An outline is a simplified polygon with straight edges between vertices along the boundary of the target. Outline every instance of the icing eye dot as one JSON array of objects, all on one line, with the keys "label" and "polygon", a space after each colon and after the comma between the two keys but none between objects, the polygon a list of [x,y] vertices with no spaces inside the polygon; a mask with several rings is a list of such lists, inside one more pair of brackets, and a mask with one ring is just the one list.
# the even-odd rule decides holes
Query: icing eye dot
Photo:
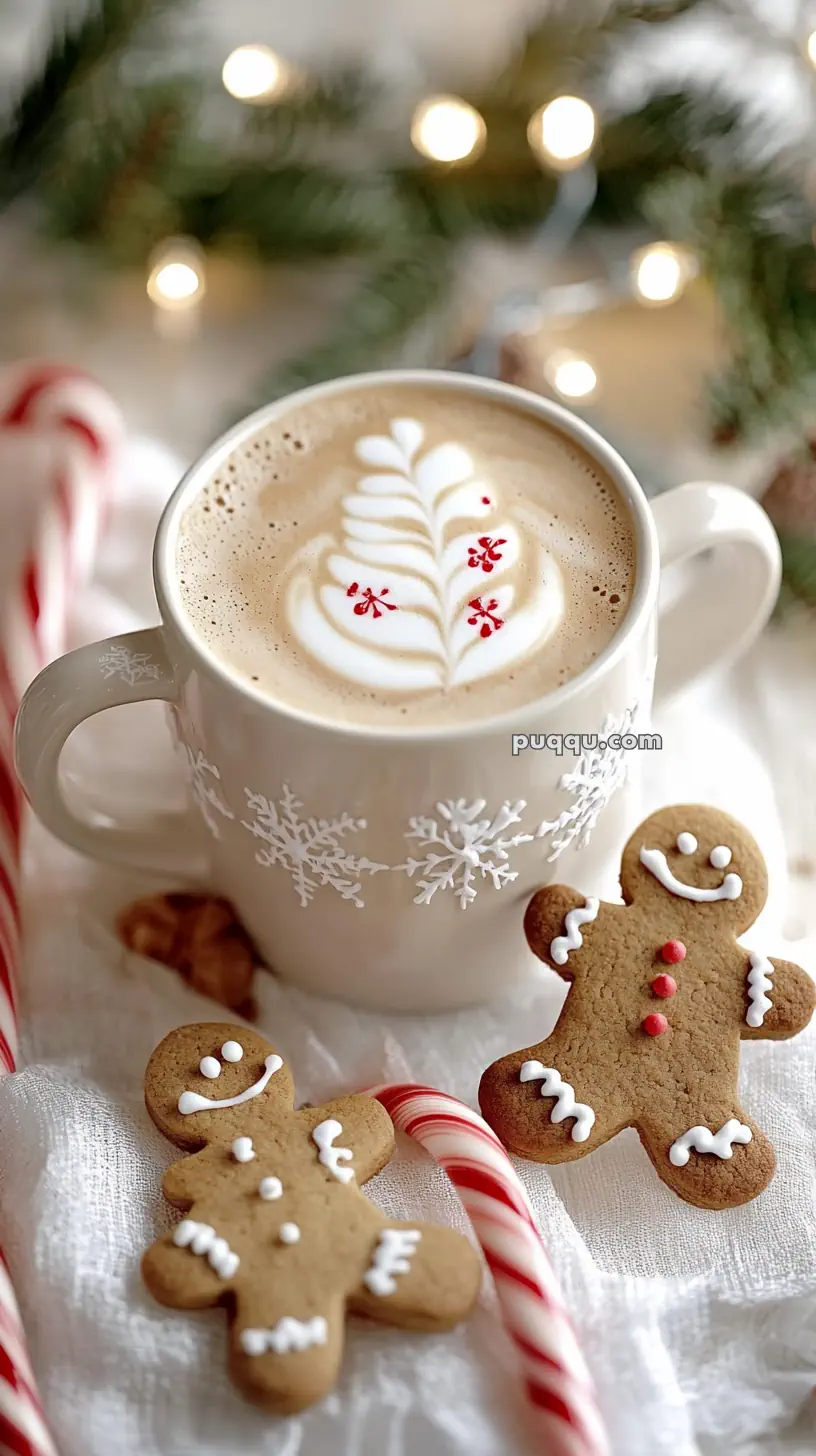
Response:
[{"label": "icing eye dot", "polygon": [[221,1065],[215,1057],[211,1056],[204,1056],[199,1063],[199,1069],[202,1075],[211,1079],[217,1078],[221,1072]]},{"label": "icing eye dot", "polygon": [[709,862],[714,868],[721,869],[725,868],[731,861],[732,857],[732,851],[726,846],[720,845],[713,848],[709,857]]},{"label": "icing eye dot", "polygon": [[221,1047],[221,1054],[225,1061],[232,1063],[238,1063],[242,1058],[244,1053],[241,1045],[237,1042],[233,1040],[229,1040]]},{"label": "icing eye dot", "polygon": [[676,846],[679,852],[685,855],[689,855],[695,852],[698,846],[698,842],[693,834],[684,831],[679,834],[676,841]]},{"label": "icing eye dot", "polygon": [[281,1197],[283,1193],[283,1186],[280,1179],[274,1176],[269,1176],[264,1178],[260,1181],[258,1190],[261,1198],[267,1201],[272,1201]]},{"label": "icing eye dot", "polygon": [[284,1222],[279,1229],[279,1237],[282,1243],[289,1245],[297,1243],[300,1239],[300,1230],[297,1224],[290,1222]]}]

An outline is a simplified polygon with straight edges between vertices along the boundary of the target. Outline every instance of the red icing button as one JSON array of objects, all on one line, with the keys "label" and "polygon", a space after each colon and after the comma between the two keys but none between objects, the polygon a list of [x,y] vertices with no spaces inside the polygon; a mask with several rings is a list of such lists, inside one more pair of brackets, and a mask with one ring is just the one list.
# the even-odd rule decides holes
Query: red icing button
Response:
[{"label": "red icing button", "polygon": [[667,1018],[663,1015],[659,1013],[650,1013],[642,1020],[642,1028],[647,1035],[652,1036],[657,1036],[663,1034],[668,1030],[669,1024]]},{"label": "red icing button", "polygon": [[660,951],[660,957],[666,963],[671,964],[675,964],[683,961],[686,957],[687,952],[684,944],[677,940],[670,940],[663,945]]},{"label": "red icing button", "polygon": [[663,973],[655,977],[651,983],[651,988],[654,994],[659,997],[664,999],[674,996],[677,991],[677,984],[674,978],[670,975]]}]

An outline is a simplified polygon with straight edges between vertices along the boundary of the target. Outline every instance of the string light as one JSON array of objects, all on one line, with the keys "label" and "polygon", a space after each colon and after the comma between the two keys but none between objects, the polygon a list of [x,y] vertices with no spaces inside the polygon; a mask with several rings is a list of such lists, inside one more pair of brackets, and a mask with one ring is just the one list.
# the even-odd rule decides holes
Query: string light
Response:
[{"label": "string light", "polygon": [[206,287],[203,254],[195,240],[184,238],[167,239],[156,249],[150,260],[147,287],[148,295],[157,307],[168,311],[181,312],[193,309],[199,304],[204,295]]},{"label": "string light", "polygon": [[806,49],[808,58],[813,66],[816,67],[816,29],[808,37],[806,43]]},{"label": "string light", "polygon": [[485,121],[477,110],[459,97],[449,95],[428,98],[418,106],[412,119],[410,135],[412,143],[418,152],[432,160],[451,163],[473,159],[482,150],[486,135]]},{"label": "string light", "polygon": [[251,44],[238,47],[229,54],[222,68],[222,80],[226,89],[233,97],[246,102],[265,103],[281,95],[289,86],[292,74],[290,68],[270,47],[260,44]]},{"label": "string light", "polygon": [[597,128],[595,113],[589,103],[577,96],[563,95],[555,98],[535,112],[528,123],[527,134],[532,151],[555,170],[568,170],[577,166],[588,157],[594,144]]},{"label": "string light", "polygon": [[640,249],[634,253],[630,262],[630,274],[634,293],[641,302],[651,305],[664,305],[672,302],[680,296],[696,271],[696,261],[687,250],[669,242],[656,242]]},{"label": "string light", "polygon": [[559,350],[547,360],[545,367],[546,377],[559,395],[568,400],[588,399],[595,391],[597,384],[597,374],[589,360],[566,350]]}]

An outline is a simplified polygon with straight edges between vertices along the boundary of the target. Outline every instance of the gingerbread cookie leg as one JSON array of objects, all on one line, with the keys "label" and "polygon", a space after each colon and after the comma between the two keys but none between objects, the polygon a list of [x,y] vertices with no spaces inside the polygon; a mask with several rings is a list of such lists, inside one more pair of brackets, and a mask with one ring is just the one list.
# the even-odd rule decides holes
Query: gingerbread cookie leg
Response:
[{"label": "gingerbread cookie leg", "polygon": [[230,1335],[230,1371],[235,1382],[252,1401],[277,1414],[294,1414],[324,1397],[336,1384],[344,1346],[345,1303],[341,1294],[325,1296],[317,1302],[313,1299],[279,1301],[269,1287],[248,1293],[242,1289]]},{"label": "gingerbread cookie leg", "polygon": [[608,1109],[588,1084],[587,1073],[573,1072],[560,1054],[554,1037],[549,1041],[511,1054],[493,1063],[482,1076],[479,1089],[479,1102],[482,1114],[512,1153],[542,1163],[553,1163],[577,1159],[608,1141],[629,1123],[629,1109],[618,1102]]},{"label": "gingerbread cookie leg", "polygon": [[661,1179],[684,1200],[700,1207],[716,1210],[742,1205],[754,1199],[771,1182],[776,1164],[774,1151],[766,1136],[739,1106],[704,1106],[693,1116],[686,1112],[671,1126],[638,1120],[635,1124],[644,1146]]},{"label": "gingerbread cookie leg", "polygon": [[404,1328],[422,1330],[443,1330],[453,1327],[468,1314],[477,1296],[481,1279],[481,1266],[476,1252],[457,1232],[440,1226],[419,1222],[383,1224],[372,1248],[369,1264],[359,1287],[349,1296],[349,1307],[356,1312]]}]

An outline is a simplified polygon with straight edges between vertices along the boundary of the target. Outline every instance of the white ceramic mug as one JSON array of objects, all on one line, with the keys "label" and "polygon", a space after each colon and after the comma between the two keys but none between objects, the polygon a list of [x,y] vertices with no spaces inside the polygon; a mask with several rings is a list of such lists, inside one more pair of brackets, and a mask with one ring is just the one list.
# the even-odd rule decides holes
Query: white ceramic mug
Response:
[{"label": "white ceramic mug", "polygon": [[[777,540],[764,512],[749,496],[722,484],[690,483],[657,498],[650,506],[627,465],[596,432],[558,405],[494,381],[426,371],[402,371],[336,381],[301,392],[296,403],[312,407],[341,390],[397,383],[457,389],[514,406],[570,436],[610,474],[631,508],[637,547],[637,578],[631,605],[614,639],[590,667],[544,698],[486,721],[436,728],[350,726],[300,712],[261,693],[239,678],[199,640],[182,604],[175,567],[179,521],[188,502],[236,446],[293,406],[291,397],[258,411],[213,445],[183,479],[165,509],[154,546],[154,575],[162,625],[81,648],[45,668],[25,695],[16,726],[17,771],[37,815],[58,838],[97,858],[190,879],[209,847],[207,881],[231,900],[271,968],[300,987],[367,1005],[419,1011],[454,1007],[497,996],[537,968],[522,934],[523,909],[534,889],[558,877],[590,893],[607,893],[615,883],[619,851],[634,822],[637,755],[609,745],[577,755],[545,747],[513,753],[513,735],[588,734],[600,741],[649,727],[659,628],[658,692],[673,692],[704,670],[737,654],[764,626],[776,598],[780,567]],[[159,816],[147,830],[79,814],[66,800],[58,777],[62,747],[75,726],[106,707],[160,698],[170,704],[194,799],[188,816]],[[658,616],[659,567],[699,555],[686,591]]]}]

